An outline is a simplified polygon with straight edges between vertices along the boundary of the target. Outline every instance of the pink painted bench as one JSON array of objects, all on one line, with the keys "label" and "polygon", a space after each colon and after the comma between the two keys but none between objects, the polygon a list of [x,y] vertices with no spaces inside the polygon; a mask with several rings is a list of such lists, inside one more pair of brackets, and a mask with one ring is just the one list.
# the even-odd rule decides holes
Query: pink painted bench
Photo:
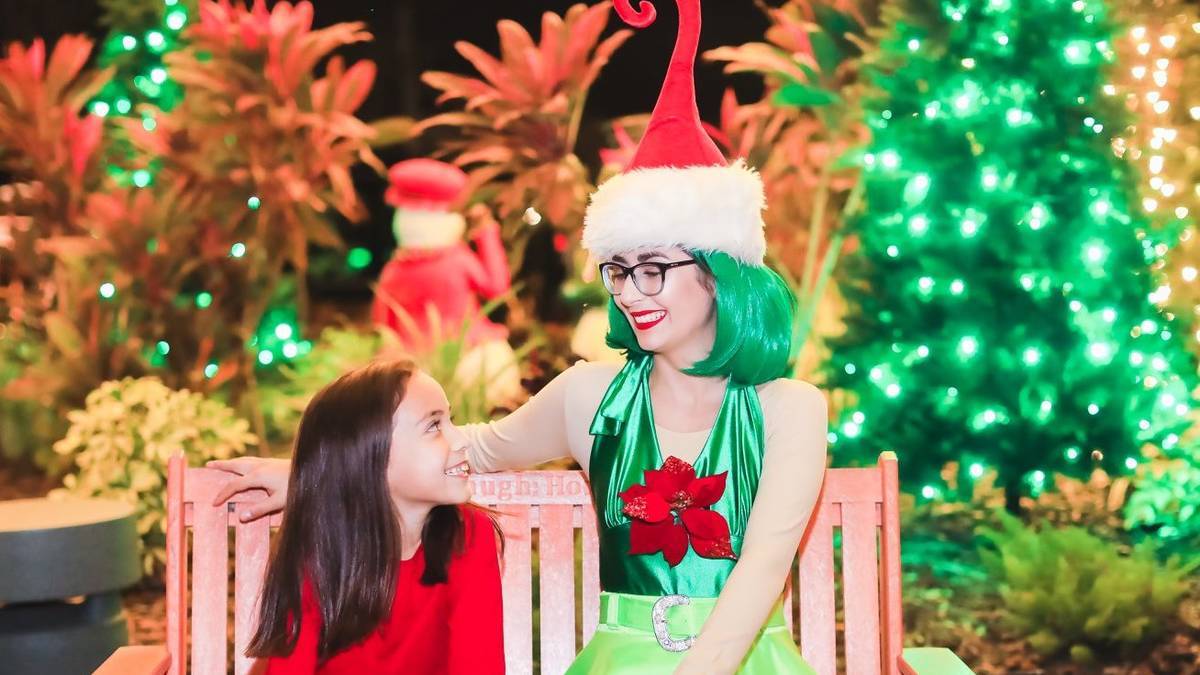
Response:
[{"label": "pink painted bench", "polygon": [[[805,657],[820,675],[836,674],[839,650],[836,615],[834,529],[842,529],[843,626],[841,648],[846,675],[968,675],[972,672],[947,649],[903,649],[897,467],[895,455],[884,452],[877,467],[828,470],[817,510],[801,547],[797,569],[789,581],[786,605],[789,624],[795,631],[794,608],[799,610],[798,642]],[[226,670],[229,531],[234,530],[234,671],[239,675],[255,672],[262,666],[242,655],[253,628],[256,600],[263,580],[271,527],[278,527],[279,517],[243,525],[235,519],[236,506],[263,498],[262,493],[238,495],[236,503],[212,508],[211,500],[230,475],[213,470],[186,467],[182,456],[170,460],[168,483],[167,643],[165,647],[126,647],[115,653],[96,673],[103,675],[185,675],[191,634],[191,672],[195,675],[213,675]],[[506,654],[509,674],[533,673],[534,657],[532,548],[536,537],[539,552],[538,591],[540,599],[538,660],[542,673],[560,675],[596,629],[599,611],[598,540],[587,482],[580,472],[522,472],[475,476],[475,501],[499,510],[506,539],[503,572]],[[192,529],[191,585],[188,574],[188,528]],[[191,593],[191,631],[188,625],[189,589]]]}]

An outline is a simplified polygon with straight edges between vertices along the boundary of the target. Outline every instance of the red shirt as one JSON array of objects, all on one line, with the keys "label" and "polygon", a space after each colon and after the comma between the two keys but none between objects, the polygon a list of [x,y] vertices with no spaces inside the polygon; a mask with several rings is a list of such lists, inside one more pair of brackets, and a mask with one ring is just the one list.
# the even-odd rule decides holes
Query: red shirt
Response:
[{"label": "red shirt", "polygon": [[270,658],[267,667],[267,675],[362,675],[366,674],[443,675],[475,674],[482,675],[501,675],[505,672],[501,588],[497,544],[490,518],[477,510],[464,508],[465,544],[463,553],[450,559],[446,583],[426,586],[419,582],[425,566],[422,548],[399,566],[396,596],[390,616],[367,638],[317,666],[317,649],[320,618],[318,607],[307,583],[303,591],[300,633],[295,649],[289,656]]}]

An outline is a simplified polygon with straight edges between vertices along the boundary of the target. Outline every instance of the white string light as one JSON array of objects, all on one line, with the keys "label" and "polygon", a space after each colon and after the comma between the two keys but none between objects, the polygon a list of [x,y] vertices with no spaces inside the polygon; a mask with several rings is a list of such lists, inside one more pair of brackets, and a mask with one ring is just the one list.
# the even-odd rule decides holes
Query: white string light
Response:
[{"label": "white string light", "polygon": [[[1130,76],[1124,84],[1127,101],[1136,121],[1113,146],[1116,153],[1138,164],[1142,178],[1146,182],[1141,201],[1142,208],[1154,221],[1163,222],[1171,218],[1184,219],[1190,215],[1187,200],[1200,196],[1200,190],[1192,191],[1181,187],[1179,180],[1191,183],[1188,176],[1171,175],[1175,168],[1168,165],[1169,158],[1178,157],[1180,133],[1175,124],[1176,106],[1194,102],[1180,100],[1184,94],[1182,48],[1186,48],[1187,27],[1200,34],[1200,23],[1195,17],[1178,14],[1173,19],[1157,20],[1151,25],[1135,25],[1127,35],[1124,53]],[[1150,265],[1162,276],[1159,287],[1150,297],[1162,306],[1173,298],[1200,297],[1200,291],[1180,295],[1171,293],[1171,287],[1200,283],[1196,266],[1168,266],[1161,260]],[[1200,120],[1200,105],[1183,109],[1193,120]],[[1192,240],[1190,227],[1183,229],[1177,245]],[[1181,250],[1191,246],[1180,246],[1178,254],[1192,258]],[[1159,245],[1151,249],[1161,257]],[[1194,336],[1200,343],[1200,330]]]}]

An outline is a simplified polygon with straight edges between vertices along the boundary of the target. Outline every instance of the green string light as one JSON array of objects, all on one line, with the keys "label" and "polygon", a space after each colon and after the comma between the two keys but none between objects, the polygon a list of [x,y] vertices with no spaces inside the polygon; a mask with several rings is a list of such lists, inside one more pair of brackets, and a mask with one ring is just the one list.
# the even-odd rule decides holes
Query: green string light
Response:
[{"label": "green string light", "polygon": [[[137,14],[139,25],[129,25],[127,17],[117,14],[104,15],[101,20],[115,27],[102,43],[98,65],[114,70],[113,79],[105,83],[99,94],[89,104],[89,110],[100,116],[141,116],[144,130],[153,132],[157,126],[150,112],[142,113],[146,106],[171,111],[182,95],[182,88],[170,78],[163,61],[165,55],[180,46],[181,31],[188,23],[188,10],[177,2],[166,2],[153,11]],[[153,183],[153,171],[131,166],[136,160],[126,145],[118,143],[111,147],[106,172],[121,184],[145,187]]]},{"label": "green string light", "polygon": [[347,256],[347,264],[350,269],[358,271],[365,269],[372,263],[372,254],[368,249],[361,247],[355,247],[350,250]]}]

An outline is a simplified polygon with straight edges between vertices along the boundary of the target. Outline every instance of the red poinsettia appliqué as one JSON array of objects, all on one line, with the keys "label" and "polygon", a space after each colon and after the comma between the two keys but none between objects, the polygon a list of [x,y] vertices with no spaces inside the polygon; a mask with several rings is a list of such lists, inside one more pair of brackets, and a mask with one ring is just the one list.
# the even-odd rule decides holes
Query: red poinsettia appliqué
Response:
[{"label": "red poinsettia appliqu\u00e9", "polygon": [[673,456],[665,461],[661,469],[644,471],[645,485],[632,485],[619,495],[624,502],[623,513],[631,519],[629,555],[661,553],[672,568],[679,564],[685,556],[689,545],[701,557],[736,559],[731,547],[729,526],[724,516],[710,508],[725,493],[727,472],[697,479],[694,467]]}]

